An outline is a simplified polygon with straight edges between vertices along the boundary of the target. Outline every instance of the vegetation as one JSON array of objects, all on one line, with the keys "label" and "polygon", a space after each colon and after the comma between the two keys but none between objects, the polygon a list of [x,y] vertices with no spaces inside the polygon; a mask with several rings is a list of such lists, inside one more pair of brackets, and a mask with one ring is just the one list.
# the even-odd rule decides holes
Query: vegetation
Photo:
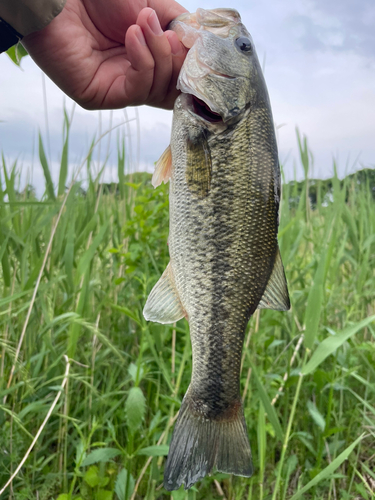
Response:
[{"label": "vegetation", "polygon": [[58,187],[53,185],[41,139],[39,151],[46,182],[46,193],[40,201],[31,187],[19,193],[17,165],[2,165],[0,200],[0,429],[0,492],[19,465],[23,464],[10,486],[0,495],[0,499],[33,500],[224,499],[272,500],[373,498],[375,479],[375,315],[374,289],[375,247],[375,205],[368,176],[357,183],[358,175],[313,184],[308,178],[310,156],[305,139],[299,139],[301,160],[305,170],[305,181],[283,185],[279,240],[293,307],[287,314],[263,309],[250,320],[246,336],[241,384],[256,473],[249,479],[218,474],[206,478],[188,492],[181,490],[168,494],[162,487],[163,469],[175,417],[191,375],[191,349],[187,323],[183,320],[172,326],[147,323],[141,314],[146,297],[168,263],[168,185],[153,189],[148,174],[126,174],[124,147],[118,146],[118,187],[101,185],[101,176],[91,177],[92,150],[83,164],[87,172],[87,185],[73,183],[67,191],[69,121],[66,117]]}]

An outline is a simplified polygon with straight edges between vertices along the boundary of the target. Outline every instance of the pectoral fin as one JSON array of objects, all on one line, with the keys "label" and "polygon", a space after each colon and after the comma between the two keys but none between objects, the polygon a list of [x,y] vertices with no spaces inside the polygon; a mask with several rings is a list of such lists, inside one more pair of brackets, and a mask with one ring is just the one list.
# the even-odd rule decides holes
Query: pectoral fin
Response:
[{"label": "pectoral fin", "polygon": [[258,305],[258,309],[267,308],[282,311],[286,311],[290,309],[290,303],[284,269],[279,249],[277,251],[273,270],[264,293]]},{"label": "pectoral fin", "polygon": [[143,312],[143,314],[146,320],[164,324],[173,323],[179,320],[185,316],[185,312],[183,308],[176,289],[170,263],[169,263],[163,274],[150,293],[145,305]]},{"label": "pectoral fin", "polygon": [[202,132],[196,136],[187,138],[187,161],[185,175],[187,185],[191,193],[199,198],[203,198],[207,196],[210,190],[212,165],[209,145],[204,133]]},{"label": "pectoral fin", "polygon": [[155,170],[152,179],[152,184],[154,188],[160,185],[162,182],[167,183],[171,177],[172,163],[171,147],[169,145],[156,163]]}]

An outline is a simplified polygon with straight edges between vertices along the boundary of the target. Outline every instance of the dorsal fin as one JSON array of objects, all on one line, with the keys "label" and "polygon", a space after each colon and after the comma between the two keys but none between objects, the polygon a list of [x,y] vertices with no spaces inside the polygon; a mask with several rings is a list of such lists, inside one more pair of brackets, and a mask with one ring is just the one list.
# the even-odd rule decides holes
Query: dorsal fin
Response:
[{"label": "dorsal fin", "polygon": [[265,291],[258,305],[258,309],[267,308],[282,311],[286,311],[290,309],[290,303],[286,279],[283,264],[282,262],[279,247],[277,251],[273,269]]}]

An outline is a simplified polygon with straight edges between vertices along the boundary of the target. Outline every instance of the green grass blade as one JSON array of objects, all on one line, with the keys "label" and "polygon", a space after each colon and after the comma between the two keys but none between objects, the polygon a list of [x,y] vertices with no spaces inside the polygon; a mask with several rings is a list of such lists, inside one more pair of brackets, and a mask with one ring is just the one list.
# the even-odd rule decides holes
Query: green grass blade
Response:
[{"label": "green grass blade", "polygon": [[373,415],[375,418],[375,407],[370,404],[365,400],[359,396],[356,392],[350,389],[350,392],[366,407]]},{"label": "green grass blade", "polygon": [[[87,268],[83,281],[81,290],[80,291],[79,298],[76,311],[78,315],[82,317],[84,313],[84,309],[86,304],[89,293],[90,270],[91,269]],[[69,332],[68,339],[68,355],[70,358],[74,358],[76,352],[78,340],[79,340],[81,329],[81,324],[78,322],[76,322],[71,325]]]},{"label": "green grass blade", "polygon": [[308,349],[312,349],[318,330],[323,300],[323,294],[324,276],[326,252],[324,250],[320,257],[319,263],[314,277],[314,281],[309,293],[305,315],[305,324],[306,328],[304,338],[305,345]]},{"label": "green grass blade", "polygon": [[328,337],[324,340],[321,343],[317,348],[309,361],[302,370],[302,374],[306,375],[314,371],[328,356],[332,354],[347,340],[355,334],[361,329],[365,327],[375,320],[375,315],[367,318],[366,319],[347,328],[341,332],[335,335]]},{"label": "green grass blade", "polygon": [[45,179],[46,185],[46,191],[49,199],[54,200],[55,202],[56,198],[54,191],[53,183],[49,167],[44,148],[42,138],[40,132],[39,133],[39,157],[40,161],[43,171]]},{"label": "green grass blade", "polygon": [[259,500],[263,500],[263,490],[264,474],[266,463],[265,459],[266,455],[266,431],[265,418],[264,407],[262,403],[260,405],[258,415],[258,426],[257,430],[258,446],[259,473],[259,477],[260,493]]},{"label": "green grass blade", "polygon": [[[11,283],[11,268],[9,262],[9,256],[7,248],[5,247],[2,251],[1,262],[2,266],[3,276],[4,283],[6,287],[10,287]],[[3,241],[6,245],[7,240]]]},{"label": "green grass blade", "polygon": [[142,455],[155,457],[156,456],[167,456],[169,451],[169,445],[154,445],[152,446],[146,447],[141,449],[137,451],[136,455]]},{"label": "green grass blade", "polygon": [[322,481],[329,478],[334,472],[350,455],[359,442],[363,439],[364,435],[363,434],[359,437],[348,447],[335,459],[324,469],[308,483],[295,494],[291,498],[290,500],[298,500],[305,493],[310,489],[318,484]]},{"label": "green grass blade", "polygon": [[136,312],[134,312],[123,306],[119,306],[114,304],[110,304],[111,307],[116,310],[124,314],[130,318],[137,324],[141,327],[143,327],[143,325],[141,321],[139,319]]},{"label": "green grass blade", "polygon": [[75,227],[75,220],[72,216],[72,220],[67,229],[66,241],[64,253],[64,260],[65,270],[67,277],[67,281],[71,291],[73,291],[74,287],[73,271],[74,267],[74,249]]},{"label": "green grass blade", "polygon": [[113,448],[100,448],[93,451],[88,455],[86,457],[82,462],[81,467],[85,467],[97,463],[108,462],[122,453],[120,450]]},{"label": "green grass blade", "polygon": [[2,299],[0,299],[0,309],[11,302],[15,301],[20,298],[30,293],[31,295],[32,291],[33,290],[24,290],[26,291],[19,292],[12,295],[9,295]]},{"label": "green grass blade", "polygon": [[109,226],[109,222],[106,222],[100,229],[98,233],[93,240],[92,244],[90,246],[87,250],[82,256],[78,264],[77,269],[78,274],[81,275],[85,273],[89,266],[93,258],[107,231]]},{"label": "green grass blade", "polygon": [[123,137],[120,143],[119,141],[118,148],[118,152],[117,167],[119,183],[119,187],[121,198],[121,199],[125,200],[125,142]]},{"label": "green grass blade", "polygon": [[[262,402],[266,413],[270,422],[274,429],[276,435],[279,440],[282,441],[284,440],[284,433],[282,429],[281,425],[275,410],[271,403],[270,399],[261,381],[253,364],[249,359],[252,370],[252,377],[256,385]],[[247,352],[248,358],[250,354]]]},{"label": "green grass blade", "polygon": [[65,138],[61,157],[59,178],[58,189],[58,196],[64,195],[68,171],[68,162],[69,140],[69,134],[70,124],[68,116],[66,111],[64,108],[64,132]]}]

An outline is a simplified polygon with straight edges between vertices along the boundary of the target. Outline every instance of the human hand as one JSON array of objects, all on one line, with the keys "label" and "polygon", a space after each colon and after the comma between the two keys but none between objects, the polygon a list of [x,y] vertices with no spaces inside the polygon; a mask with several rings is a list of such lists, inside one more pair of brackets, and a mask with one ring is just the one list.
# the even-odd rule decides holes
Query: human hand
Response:
[{"label": "human hand", "polygon": [[46,74],[69,96],[86,109],[106,109],[145,104],[167,109],[171,109],[176,98],[179,93],[176,89],[176,80],[187,52],[173,31],[163,32],[171,20],[187,10],[173,0],[67,0],[65,7],[59,15],[44,29],[26,36],[22,41],[31,56]]}]

